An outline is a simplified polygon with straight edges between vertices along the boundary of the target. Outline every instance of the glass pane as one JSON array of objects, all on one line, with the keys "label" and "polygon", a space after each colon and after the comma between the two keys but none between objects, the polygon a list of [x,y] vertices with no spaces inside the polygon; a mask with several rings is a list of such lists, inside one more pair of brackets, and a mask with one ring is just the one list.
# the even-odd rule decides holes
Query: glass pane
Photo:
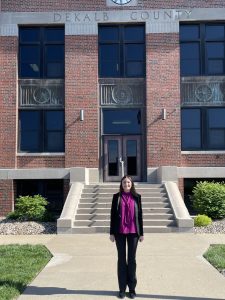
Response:
[{"label": "glass pane", "polygon": [[132,60],[137,61],[144,61],[145,59],[145,52],[144,45],[142,44],[128,44],[126,45],[125,46],[125,60],[128,61]]},{"label": "glass pane", "polygon": [[119,46],[117,45],[101,45],[100,48],[100,76],[103,77],[108,77],[112,76],[113,77],[118,76],[120,71],[119,70]]},{"label": "glass pane", "polygon": [[45,49],[45,58],[48,62],[51,61],[64,61],[64,46],[62,45],[52,45],[50,46],[46,46]]},{"label": "glass pane", "polygon": [[182,60],[181,63],[181,76],[189,76],[200,75],[200,61],[198,60]]},{"label": "glass pane", "polygon": [[20,151],[37,152],[41,151],[40,150],[40,133],[41,129],[40,118],[40,114],[39,112],[27,111],[23,111],[21,112],[20,113]]},{"label": "glass pane", "polygon": [[35,42],[39,42],[40,38],[40,28],[20,28],[19,31],[20,38],[20,42],[30,43]]},{"label": "glass pane", "polygon": [[64,28],[45,28],[44,31],[44,37],[45,41],[52,42],[60,42],[64,43]]},{"label": "glass pane", "polygon": [[199,25],[186,25],[182,24],[184,25],[180,25],[180,39],[183,40],[195,40],[199,38]]},{"label": "glass pane", "polygon": [[182,121],[181,119],[182,125],[182,129],[190,129],[199,128],[200,130],[200,123],[201,125],[200,118],[200,109],[182,109],[181,111],[181,115]]},{"label": "glass pane", "polygon": [[182,150],[195,149],[200,149],[201,147],[201,134],[200,129],[182,129]]},{"label": "glass pane", "polygon": [[206,25],[205,31],[206,37],[206,39],[216,40],[223,39],[224,39],[224,25],[219,25],[220,24],[216,25]]},{"label": "glass pane", "polygon": [[221,148],[225,149],[225,130],[224,128],[222,129],[214,129],[209,130],[209,146],[210,148],[214,148],[221,149]]},{"label": "glass pane", "polygon": [[34,63],[21,63],[20,66],[21,70],[20,68],[20,77],[35,78],[39,78],[40,76],[40,70],[38,65]]},{"label": "glass pane", "polygon": [[211,42],[206,44],[206,54],[208,58],[224,58],[224,43],[213,43]]},{"label": "glass pane", "polygon": [[140,110],[136,109],[123,109],[119,110],[104,110],[103,113],[103,118],[104,134],[137,134],[141,133],[141,114]]},{"label": "glass pane", "polygon": [[127,174],[130,175],[137,175],[137,141],[135,140],[127,140],[126,145],[127,164]]},{"label": "glass pane", "polygon": [[145,30],[144,26],[125,26],[124,31],[124,40],[127,41],[135,41],[144,42],[145,40]]},{"label": "glass pane", "polygon": [[64,64],[62,63],[48,63],[46,66],[46,76],[49,78],[62,78],[64,75]]},{"label": "glass pane", "polygon": [[224,61],[222,60],[218,60],[218,59],[216,60],[208,60],[208,74],[212,75],[216,75],[221,74],[221,76],[224,72]]},{"label": "glass pane", "polygon": [[181,58],[182,60],[187,59],[199,59],[199,43],[182,43],[180,46],[181,54]]},{"label": "glass pane", "polygon": [[57,132],[49,131],[51,132],[47,132],[46,137],[46,144],[45,151],[50,152],[64,152],[64,133],[62,132]]},{"label": "glass pane", "polygon": [[109,140],[108,143],[108,176],[118,176],[119,174],[118,161],[118,141],[116,140]]},{"label": "glass pane", "polygon": [[20,58],[22,62],[39,62],[40,52],[40,47],[38,46],[21,46],[20,49]]},{"label": "glass pane", "polygon": [[145,64],[142,62],[129,62],[127,63],[126,64],[126,75],[130,77],[143,77],[145,75],[144,66]]},{"label": "glass pane", "polygon": [[223,108],[219,108],[217,109],[208,109],[208,114],[209,128],[225,128],[225,109]]},{"label": "glass pane", "polygon": [[119,27],[117,26],[101,26],[103,27],[99,27],[99,38],[100,42],[111,41],[118,41],[119,39]]},{"label": "glass pane", "polygon": [[46,129],[49,130],[61,130],[61,132],[64,128],[64,112],[62,111],[47,111],[45,112],[46,120]]}]

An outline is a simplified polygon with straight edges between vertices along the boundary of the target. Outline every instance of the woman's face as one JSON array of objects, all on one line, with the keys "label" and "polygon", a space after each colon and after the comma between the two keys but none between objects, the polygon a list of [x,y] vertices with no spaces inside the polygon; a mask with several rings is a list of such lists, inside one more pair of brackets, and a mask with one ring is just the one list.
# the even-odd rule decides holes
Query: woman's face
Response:
[{"label": "woman's face", "polygon": [[126,192],[130,192],[130,190],[132,186],[132,181],[128,178],[124,178],[122,182],[123,191]]}]

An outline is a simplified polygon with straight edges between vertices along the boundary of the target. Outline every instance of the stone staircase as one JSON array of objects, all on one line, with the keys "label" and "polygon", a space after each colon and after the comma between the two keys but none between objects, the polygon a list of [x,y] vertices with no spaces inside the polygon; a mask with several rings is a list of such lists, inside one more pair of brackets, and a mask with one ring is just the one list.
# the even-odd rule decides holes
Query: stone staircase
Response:
[{"label": "stone staircase", "polygon": [[[118,192],[118,183],[116,184],[85,185],[83,189],[81,197],[72,227],[72,233],[92,233],[109,232],[110,212],[112,197],[114,193]],[[148,233],[173,232],[177,230],[176,222],[168,199],[166,191],[164,186],[159,184],[145,184],[136,184],[136,191],[142,195],[143,218],[144,226],[144,232]]]}]

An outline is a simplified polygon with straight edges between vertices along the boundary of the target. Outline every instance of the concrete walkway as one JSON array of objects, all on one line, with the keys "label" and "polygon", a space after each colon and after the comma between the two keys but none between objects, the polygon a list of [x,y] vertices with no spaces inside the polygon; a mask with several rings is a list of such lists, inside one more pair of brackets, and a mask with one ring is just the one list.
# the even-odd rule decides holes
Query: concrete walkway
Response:
[{"label": "concrete walkway", "polygon": [[[110,242],[107,234],[94,234],[92,235],[43,235],[35,236],[0,236],[0,244],[20,243],[45,244],[54,256],[49,263],[18,299],[20,300],[45,299],[77,299],[94,300],[117,299],[116,252],[115,244]],[[137,275],[138,279],[137,292],[137,299],[178,300],[182,299],[187,300],[198,300],[202,299],[213,300],[225,299],[225,277],[222,275],[207,262],[203,259],[202,255],[211,243],[225,243],[225,234],[218,235],[204,234],[174,234],[146,234],[144,242],[139,244],[137,255]]]}]

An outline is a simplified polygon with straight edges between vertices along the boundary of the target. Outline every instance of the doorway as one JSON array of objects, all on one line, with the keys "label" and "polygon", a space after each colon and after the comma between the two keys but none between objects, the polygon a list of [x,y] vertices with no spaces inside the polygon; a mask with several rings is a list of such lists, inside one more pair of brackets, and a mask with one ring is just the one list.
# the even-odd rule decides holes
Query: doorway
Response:
[{"label": "doorway", "polygon": [[141,176],[142,172],[141,167],[141,135],[121,135],[119,136],[104,136],[104,181],[109,181],[116,182],[120,181],[123,175],[127,175],[131,176],[134,181],[141,181]]}]

